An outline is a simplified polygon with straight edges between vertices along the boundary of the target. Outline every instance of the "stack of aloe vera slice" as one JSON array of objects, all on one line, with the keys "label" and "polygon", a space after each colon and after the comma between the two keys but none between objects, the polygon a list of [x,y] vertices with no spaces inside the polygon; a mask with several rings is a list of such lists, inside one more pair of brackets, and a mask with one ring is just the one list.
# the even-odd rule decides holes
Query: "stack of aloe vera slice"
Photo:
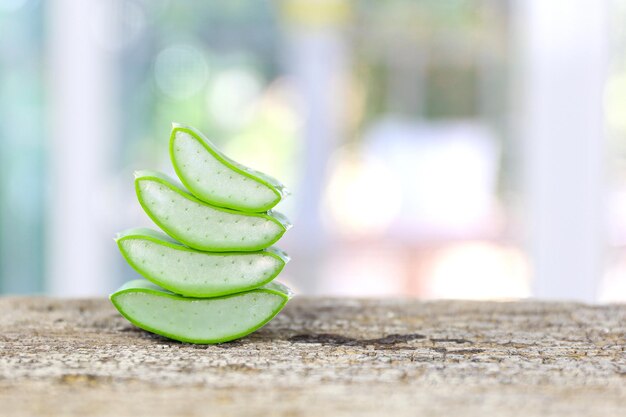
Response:
[{"label": "stack of aloe vera slice", "polygon": [[223,155],[207,138],[193,128],[175,124],[170,139],[170,154],[175,171],[183,185],[158,172],[142,171],[136,173],[135,186],[138,199],[145,212],[165,233],[143,228],[128,230],[118,235],[117,243],[124,258],[145,279],[131,280],[110,296],[112,303],[125,318],[142,329],[180,341],[194,343],[219,343],[243,337],[266,324],[283,308],[291,296],[288,287],[273,281],[289,260],[285,252],[273,246],[291,226],[285,216],[271,210],[283,197],[285,189],[278,181],[266,175],[243,166]]}]

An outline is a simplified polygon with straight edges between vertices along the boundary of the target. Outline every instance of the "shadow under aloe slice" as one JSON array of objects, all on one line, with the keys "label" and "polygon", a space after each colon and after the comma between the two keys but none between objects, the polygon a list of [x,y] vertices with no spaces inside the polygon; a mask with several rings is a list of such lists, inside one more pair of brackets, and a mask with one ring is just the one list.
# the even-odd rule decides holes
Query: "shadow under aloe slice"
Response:
[{"label": "shadow under aloe slice", "polygon": [[170,156],[175,170],[178,176],[187,189],[197,198],[213,205],[251,212],[264,212],[275,206],[281,199],[285,191],[284,186],[272,177],[244,166],[229,158],[218,150],[215,145],[196,129],[182,125],[174,124],[170,139]]},{"label": "shadow under aloe slice", "polygon": [[266,324],[285,306],[291,295],[287,287],[274,282],[255,290],[219,297],[202,299],[185,297],[171,293],[145,280],[135,280],[127,283],[109,297],[119,312],[134,325],[143,329],[178,341],[202,344],[210,344],[226,342],[246,336]]},{"label": "shadow under aloe slice", "polygon": [[139,202],[151,219],[166,233],[183,244],[197,250],[221,252],[234,251],[256,251],[264,249],[277,242],[291,225],[283,215],[277,212],[259,213],[247,213],[214,206],[203,202],[194,197],[165,175],[152,171],[140,171],[136,173],[135,186]]},{"label": "shadow under aloe slice", "polygon": [[256,252],[201,252],[187,248],[164,234],[150,229],[138,228],[122,232],[116,240],[122,255],[135,270],[150,281],[174,293],[190,297],[212,297],[236,293],[256,288],[268,283],[281,272],[289,258],[278,247]]}]

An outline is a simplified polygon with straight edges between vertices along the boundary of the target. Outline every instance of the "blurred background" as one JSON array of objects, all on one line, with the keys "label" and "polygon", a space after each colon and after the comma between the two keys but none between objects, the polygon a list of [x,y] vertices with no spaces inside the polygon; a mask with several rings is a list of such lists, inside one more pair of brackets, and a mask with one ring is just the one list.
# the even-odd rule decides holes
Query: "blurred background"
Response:
[{"label": "blurred background", "polygon": [[200,128],[233,158],[282,180],[293,193],[279,208],[296,224],[280,243],[293,257],[281,278],[302,294],[349,296],[412,296],[427,298],[509,299],[532,297],[608,302],[626,300],[626,2],[615,0],[275,0],[271,1],[63,0],[0,0],[0,292],[6,294],[43,293],[66,296],[105,295],[136,274],[122,261],[112,237],[125,228],[152,225],[135,200],[132,171],[147,168],[173,173],[166,150],[172,120]]}]

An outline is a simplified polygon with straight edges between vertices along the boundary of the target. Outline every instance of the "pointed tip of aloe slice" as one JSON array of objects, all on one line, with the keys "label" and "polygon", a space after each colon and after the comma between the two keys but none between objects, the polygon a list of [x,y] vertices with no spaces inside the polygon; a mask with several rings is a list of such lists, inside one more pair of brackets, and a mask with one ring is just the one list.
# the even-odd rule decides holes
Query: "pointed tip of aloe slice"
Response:
[{"label": "pointed tip of aloe slice", "polygon": [[183,124],[178,122],[172,121],[171,124],[172,130],[174,130],[186,127],[187,126]]},{"label": "pointed tip of aloe slice", "polygon": [[280,185],[276,187],[279,191],[283,197],[289,196],[293,194],[292,193],[291,190],[282,184],[280,184]]},{"label": "pointed tip of aloe slice", "polygon": [[166,178],[168,177],[164,174],[160,172],[154,170],[146,169],[142,169],[138,170],[135,170],[133,174],[135,179],[146,177],[157,177]]},{"label": "pointed tip of aloe slice", "polygon": [[279,248],[276,248],[275,250],[283,259],[286,265],[291,259],[291,258],[287,252]]},{"label": "pointed tip of aloe slice", "polygon": [[280,282],[276,281],[272,281],[264,286],[263,288],[278,292],[284,295],[287,299],[287,300],[292,298],[295,294],[288,286]]},{"label": "pointed tip of aloe slice", "polygon": [[289,219],[282,213],[274,210],[268,210],[267,214],[273,217],[281,223],[285,229],[285,231],[287,231],[293,227],[293,225]]}]

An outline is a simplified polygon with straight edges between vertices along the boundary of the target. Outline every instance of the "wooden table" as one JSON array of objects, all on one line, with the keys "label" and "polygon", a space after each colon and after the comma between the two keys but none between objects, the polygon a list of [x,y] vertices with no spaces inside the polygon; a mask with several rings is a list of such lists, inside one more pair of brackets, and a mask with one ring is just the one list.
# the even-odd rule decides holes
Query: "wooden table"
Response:
[{"label": "wooden table", "polygon": [[178,343],[138,330],[119,316],[106,299],[68,300],[44,298],[0,298],[0,416],[202,416],[395,416],[626,416],[626,305],[588,306],[583,304],[526,302],[504,303],[448,301],[372,300],[297,298],[269,325],[243,340],[216,346],[197,346]]}]

